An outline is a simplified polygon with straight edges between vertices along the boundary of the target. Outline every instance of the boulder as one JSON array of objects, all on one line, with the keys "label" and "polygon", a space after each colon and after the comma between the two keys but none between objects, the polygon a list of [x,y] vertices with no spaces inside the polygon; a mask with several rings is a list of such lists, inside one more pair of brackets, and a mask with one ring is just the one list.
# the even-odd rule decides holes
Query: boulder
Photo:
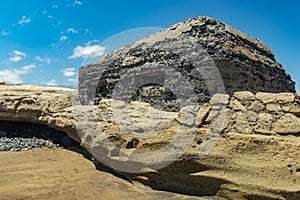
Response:
[{"label": "boulder", "polygon": [[[154,106],[162,108],[168,111],[180,111],[178,95],[174,93],[180,84],[181,89],[184,85],[182,80],[186,80],[195,95],[197,103],[206,102],[216,93],[226,93],[231,95],[237,91],[248,91],[253,93],[262,92],[276,93],[281,92],[295,92],[295,84],[281,65],[275,60],[273,52],[261,41],[237,30],[217,20],[207,17],[192,17],[136,42],[109,53],[100,59],[98,63],[81,67],[79,71],[79,85],[80,97],[83,104],[98,102],[102,99],[120,96],[118,91],[130,91],[128,101],[142,101],[147,102]],[[124,79],[131,83],[136,83],[136,89],[124,83]],[[171,70],[171,74],[179,73],[168,78],[170,72],[165,70]],[[250,93],[247,97],[240,98],[251,98]]]}]

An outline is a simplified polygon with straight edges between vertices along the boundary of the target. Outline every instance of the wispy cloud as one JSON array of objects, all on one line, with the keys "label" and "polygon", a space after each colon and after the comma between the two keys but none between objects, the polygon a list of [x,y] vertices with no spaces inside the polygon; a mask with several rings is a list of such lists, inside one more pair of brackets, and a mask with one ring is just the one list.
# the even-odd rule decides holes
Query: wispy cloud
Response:
[{"label": "wispy cloud", "polygon": [[[65,35],[61,35],[58,42],[52,44],[51,46],[53,47],[57,47],[64,43],[64,41],[65,41],[69,38]],[[63,34],[62,32],[61,34]]]},{"label": "wispy cloud", "polygon": [[59,8],[59,5],[53,5],[52,8]]},{"label": "wispy cloud", "polygon": [[35,59],[43,63],[50,64],[52,61],[50,58],[44,57],[43,58],[39,56],[36,56]]},{"label": "wispy cloud", "polygon": [[21,17],[23,18],[17,23],[22,26],[24,25],[24,24],[32,22],[31,21],[31,19],[25,16]]},{"label": "wispy cloud", "polygon": [[1,35],[6,36],[10,35],[11,34],[10,30],[2,30],[1,33]]},{"label": "wispy cloud", "polygon": [[73,28],[68,28],[67,32],[70,33],[77,33],[79,32],[75,29]]},{"label": "wispy cloud", "polygon": [[33,64],[31,64],[29,65],[23,66],[19,72],[21,73],[19,74],[26,74],[28,73],[33,69],[37,67]]},{"label": "wispy cloud", "polygon": [[98,45],[91,45],[91,43],[89,42],[84,45],[86,46],[77,46],[73,51],[73,55],[72,55],[68,57],[69,59],[82,58],[94,58],[99,57],[103,55],[104,55],[105,51],[105,47]]},{"label": "wispy cloud", "polygon": [[44,84],[47,86],[57,86],[58,84],[56,80],[55,79],[51,79],[51,80],[43,82],[41,83]]},{"label": "wispy cloud", "polygon": [[23,81],[21,77],[21,75],[27,74],[31,72],[36,66],[32,64],[31,65],[27,65],[22,67],[19,69],[10,69],[0,70],[0,81],[3,82],[11,83],[16,84],[21,84]]},{"label": "wispy cloud", "polygon": [[15,50],[11,53],[10,54],[11,57],[9,59],[10,62],[18,62],[22,60],[22,59],[26,57],[26,53],[25,52],[17,51],[19,50]]},{"label": "wispy cloud", "polygon": [[61,42],[67,40],[68,38],[69,37],[62,35],[64,36],[61,36],[59,41]]},{"label": "wispy cloud", "polygon": [[75,0],[72,5],[74,6],[78,5],[82,5],[82,2],[81,2],[77,0]]},{"label": "wispy cloud", "polygon": [[63,72],[64,76],[67,77],[71,77],[75,76],[75,68],[64,68],[66,69],[62,69],[61,72]]}]

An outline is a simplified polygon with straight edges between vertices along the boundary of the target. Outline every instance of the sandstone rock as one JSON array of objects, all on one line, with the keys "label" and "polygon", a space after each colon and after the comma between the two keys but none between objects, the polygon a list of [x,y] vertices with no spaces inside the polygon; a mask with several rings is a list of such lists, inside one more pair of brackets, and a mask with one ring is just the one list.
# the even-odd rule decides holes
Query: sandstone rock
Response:
[{"label": "sandstone rock", "polygon": [[0,120],[7,121],[26,122],[46,125],[52,128],[65,132],[73,139],[80,141],[76,131],[73,117],[72,100],[72,95],[74,91],[70,89],[56,88],[46,88],[35,86],[26,86],[0,85]]},{"label": "sandstone rock", "polygon": [[295,96],[294,94],[290,93],[273,93],[266,93],[258,92],[256,95],[257,100],[258,100],[266,104],[269,103],[274,103],[272,102],[279,103],[289,103],[294,102]]},{"label": "sandstone rock", "polygon": [[281,110],[281,106],[277,104],[271,103],[272,104],[268,104],[267,103],[266,108],[268,111],[272,111],[277,112]]},{"label": "sandstone rock", "polygon": [[276,122],[275,122],[272,130],[277,133],[282,134],[295,134],[299,135],[300,133],[300,118],[299,118],[292,114],[288,113],[279,118],[280,119]]},{"label": "sandstone rock", "polygon": [[233,97],[234,97],[241,101],[246,101],[253,100],[254,98],[254,94],[248,91],[238,91],[240,92],[235,92],[233,93]]},{"label": "sandstone rock", "polygon": [[255,132],[258,133],[267,134],[271,134],[271,126],[273,122],[274,119],[272,115],[268,113],[260,113],[258,116],[257,124],[254,129]]},{"label": "sandstone rock", "polygon": [[210,103],[210,104],[215,105],[221,104],[222,105],[227,105],[229,101],[229,98],[230,96],[226,94],[216,94],[211,98]]},{"label": "sandstone rock", "polygon": [[295,114],[300,113],[300,108],[298,104],[296,103],[289,103],[291,104],[286,104],[282,106],[282,109],[284,112],[297,113]]},{"label": "sandstone rock", "polygon": [[196,120],[196,122],[195,122],[198,127],[202,126],[206,120],[209,114],[209,112],[211,109],[211,105],[207,104],[203,105],[199,108]]},{"label": "sandstone rock", "polygon": [[253,129],[253,128],[249,122],[248,122],[246,114],[245,114],[241,112],[236,112],[238,113],[234,113],[234,117],[235,121],[234,129],[238,132],[246,134],[248,134],[252,133]]},{"label": "sandstone rock", "polygon": [[233,100],[231,100],[230,103],[230,107],[235,111],[239,111],[246,112],[246,108],[238,101],[235,99]]},{"label": "sandstone rock", "polygon": [[248,109],[255,112],[258,112],[265,109],[265,107],[261,102],[255,101],[253,102],[249,105]]},{"label": "sandstone rock", "polygon": [[[72,104],[72,98],[75,91],[55,88],[45,88],[30,86],[1,86],[0,91],[0,120],[4,120],[45,124],[53,128],[64,131],[71,137],[81,142],[83,146],[91,152],[105,157],[110,156],[111,160],[98,160],[111,167],[130,166],[144,169],[136,174],[120,172],[126,177],[138,185],[144,185],[159,190],[164,190],[196,196],[215,196],[233,199],[299,199],[300,193],[299,158],[300,144],[299,140],[300,126],[300,121],[297,113],[292,112],[291,109],[298,109],[297,100],[286,99],[280,96],[267,94],[267,98],[257,97],[267,102],[266,106],[255,96],[247,100],[241,100],[236,97],[225,97],[226,101],[216,101],[217,97],[194,110],[193,107],[182,107],[183,114],[179,112],[168,112],[154,108],[148,103],[133,101],[131,103],[109,99],[102,99],[98,106]],[[247,109],[245,111],[235,110],[231,103],[244,101],[242,105]],[[175,159],[172,151],[165,146],[184,152],[181,156]],[[266,108],[269,104],[271,107],[284,106],[292,108],[279,110]],[[155,169],[156,164],[164,164],[170,161],[169,165],[159,169]],[[74,119],[73,111],[80,111]],[[102,147],[107,144],[114,145],[109,148]]]}]

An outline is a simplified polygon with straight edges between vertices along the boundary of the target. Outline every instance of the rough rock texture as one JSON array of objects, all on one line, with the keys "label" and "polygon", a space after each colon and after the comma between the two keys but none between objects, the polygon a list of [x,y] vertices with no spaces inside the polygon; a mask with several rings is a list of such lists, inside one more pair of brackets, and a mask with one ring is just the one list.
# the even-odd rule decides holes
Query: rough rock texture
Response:
[{"label": "rough rock texture", "polygon": [[[300,199],[300,193],[300,122],[300,93],[280,93],[276,94],[266,93],[259,93],[255,95],[250,92],[235,92],[232,97],[225,95],[215,95],[210,102],[200,107],[195,121],[181,118],[180,113],[159,111],[144,103],[134,102],[130,103],[126,113],[133,119],[132,124],[126,124],[127,129],[122,126],[124,122],[116,122],[117,118],[113,118],[111,100],[102,100],[99,105],[99,120],[101,124],[101,128],[109,139],[117,146],[124,149],[130,149],[143,154],[158,150],[172,141],[177,133],[179,125],[186,124],[190,126],[196,123],[196,129],[192,128],[183,133],[187,135],[189,131],[195,133],[195,138],[185,154],[170,165],[158,171],[136,174],[124,173],[134,182],[142,183],[156,189],[178,192],[195,195],[216,195],[231,199]],[[199,155],[203,142],[212,139],[206,136],[210,130],[219,130],[221,135],[213,149],[208,156],[200,159]],[[144,128],[150,126],[157,128],[158,123],[154,122],[158,119],[165,121],[160,131],[151,137],[137,139],[128,134],[136,131],[139,126]],[[111,154],[114,158],[127,165],[124,155],[116,153],[114,150],[97,152],[100,142],[88,142],[83,142],[87,148],[94,152],[103,155]],[[160,113],[149,117],[148,113],[156,112]],[[86,132],[93,138],[94,134],[88,131]],[[167,152],[161,152],[162,159]],[[132,165],[137,166],[141,163],[137,162]],[[120,110],[122,106],[116,108]],[[83,139],[88,138],[86,135]]]},{"label": "rough rock texture", "polygon": [[[81,135],[83,145],[90,150],[99,150],[102,138],[98,136],[98,129],[104,132],[107,138],[118,147],[134,152],[145,153],[150,153],[167,145],[178,131],[178,126],[183,125],[187,128],[184,136],[192,133],[195,137],[189,147],[181,157],[168,166],[158,170],[145,169],[145,173],[132,174],[124,173],[136,186],[145,188],[149,187],[160,190],[164,190],[199,196],[218,196],[230,199],[300,199],[300,124],[300,93],[267,93],[235,92],[232,97],[228,95],[216,95],[207,103],[196,109],[195,121],[190,115],[183,116],[181,112],[167,112],[153,108],[148,103],[132,102],[126,107],[119,102],[115,105],[117,109],[113,110],[111,106],[112,100],[103,99],[97,107],[94,118],[77,117],[77,125],[87,136]],[[71,100],[72,91],[21,86],[15,87],[6,87],[0,87],[0,120],[19,121],[47,124],[51,127],[65,131],[73,138],[78,138],[75,134],[75,126],[72,113]],[[213,140],[216,136],[220,136],[210,154],[202,158],[198,156],[203,144],[208,141]],[[108,151],[104,150],[96,153],[109,154],[120,163],[125,162],[127,158],[112,149]],[[131,117],[131,121],[124,120],[122,115],[113,115],[114,111],[120,112],[126,108],[126,113]],[[211,130],[220,131],[220,135],[207,136]],[[89,114],[90,106],[79,108],[84,113]],[[147,134],[145,138],[138,138],[139,134],[149,133],[154,130],[153,135]],[[162,152],[157,158],[165,156],[169,152]],[[180,109],[189,111],[190,107],[184,107]],[[178,137],[183,141],[184,137]],[[165,123],[160,123],[161,119]]]},{"label": "rough rock texture", "polygon": [[46,88],[35,86],[22,86],[0,85],[0,121],[4,121],[25,122],[46,125],[50,127],[67,133],[71,138],[75,140],[80,141],[76,132],[75,127],[73,116],[72,103],[72,95],[74,91],[69,89],[59,88]]},{"label": "rough rock texture", "polygon": [[[261,41],[243,33],[217,20],[207,17],[194,17],[176,24],[155,34],[105,55],[98,63],[85,66],[80,68],[79,77],[79,89],[82,94],[82,102],[86,104],[95,100],[97,104],[102,98],[111,98],[115,86],[120,79],[128,76],[128,72],[142,66],[159,66],[163,68],[171,68],[176,70],[190,82],[192,88],[198,96],[198,101],[203,102],[208,101],[208,97],[218,92],[218,85],[208,93],[208,84],[203,77],[210,67],[206,68],[200,75],[195,69],[196,65],[200,64],[203,69],[203,65],[215,65],[205,56],[209,54],[215,63],[221,75],[225,87],[226,93],[232,95],[235,91],[266,92],[295,92],[294,83],[281,65],[275,60],[273,52]],[[133,91],[131,100],[144,101],[162,107],[169,111],[178,111],[180,107],[176,106],[176,96],[163,84],[148,84],[140,87],[138,91]],[[176,80],[168,80],[170,85],[181,85]],[[156,79],[164,78],[164,74],[155,74]],[[195,48],[200,45],[207,53]],[[148,79],[153,78],[153,74],[148,74]],[[128,89],[127,85],[123,85],[124,89]],[[134,81],[139,81],[137,77]],[[207,75],[209,79],[213,79]]]}]

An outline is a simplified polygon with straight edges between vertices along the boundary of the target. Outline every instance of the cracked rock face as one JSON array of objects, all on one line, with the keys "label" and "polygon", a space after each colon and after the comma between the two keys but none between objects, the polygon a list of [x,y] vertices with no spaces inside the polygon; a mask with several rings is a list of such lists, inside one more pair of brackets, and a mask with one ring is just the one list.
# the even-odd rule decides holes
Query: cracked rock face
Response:
[{"label": "cracked rock face", "polygon": [[[243,33],[217,20],[207,17],[195,17],[183,21],[148,37],[109,53],[100,59],[98,63],[85,66],[80,68],[79,77],[79,90],[81,94],[81,101],[85,104],[93,102],[97,103],[104,98],[112,98],[115,87],[118,82],[128,76],[129,72],[140,67],[157,66],[162,69],[173,69],[181,75],[189,82],[192,89],[196,94],[198,102],[207,102],[214,93],[226,93],[231,95],[236,91],[249,91],[253,93],[260,92],[295,92],[294,83],[281,65],[275,60],[273,52],[261,41]],[[155,75],[155,84],[150,85],[154,75],[148,73],[147,77],[141,78],[149,84],[141,85],[132,92],[130,100],[136,100],[150,103],[152,106],[161,107],[168,111],[179,111],[177,95],[172,94],[172,89],[165,86],[180,86],[179,80],[168,80],[162,83],[159,79],[166,79],[166,74]],[[221,81],[211,87],[215,77],[208,76],[211,66],[216,66],[225,88],[225,91],[219,91]],[[200,68],[196,68],[195,64],[206,65],[209,61],[209,66],[199,73]],[[133,82],[139,82],[138,78],[132,78]],[[128,86],[124,85],[122,90],[128,90]],[[207,79],[213,80],[208,83]],[[186,51],[188,55],[183,53]]]}]

